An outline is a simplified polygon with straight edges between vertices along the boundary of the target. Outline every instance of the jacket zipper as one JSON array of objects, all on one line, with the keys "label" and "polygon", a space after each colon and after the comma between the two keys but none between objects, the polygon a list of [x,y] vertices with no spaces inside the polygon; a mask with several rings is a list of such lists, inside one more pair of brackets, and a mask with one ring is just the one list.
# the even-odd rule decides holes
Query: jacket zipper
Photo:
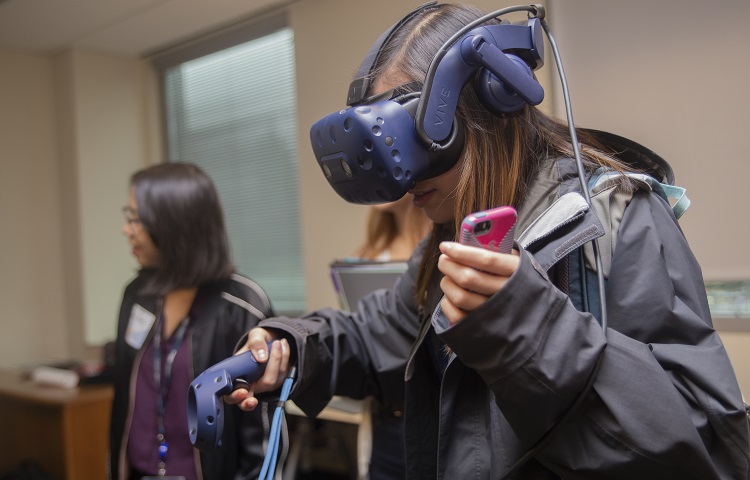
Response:
[{"label": "jacket zipper", "polygon": [[[404,375],[404,381],[409,381],[413,372],[413,368],[412,364],[414,357],[421,346],[431,326],[431,316],[426,315],[423,311],[419,314],[420,318],[420,330],[418,333],[415,343],[413,344],[408,357]],[[418,308],[422,311],[422,306]]]}]

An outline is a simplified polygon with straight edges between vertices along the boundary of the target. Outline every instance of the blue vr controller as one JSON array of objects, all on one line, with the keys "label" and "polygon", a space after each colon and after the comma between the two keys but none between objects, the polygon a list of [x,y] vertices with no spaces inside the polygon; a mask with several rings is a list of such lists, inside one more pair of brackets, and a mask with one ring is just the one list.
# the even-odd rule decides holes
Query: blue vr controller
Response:
[{"label": "blue vr controller", "polygon": [[208,452],[220,447],[223,432],[224,416],[224,405],[222,397],[229,394],[237,387],[255,382],[264,373],[266,363],[258,363],[250,351],[231,357],[218,363],[201,373],[189,386],[187,412],[189,436],[192,444],[201,451]]}]

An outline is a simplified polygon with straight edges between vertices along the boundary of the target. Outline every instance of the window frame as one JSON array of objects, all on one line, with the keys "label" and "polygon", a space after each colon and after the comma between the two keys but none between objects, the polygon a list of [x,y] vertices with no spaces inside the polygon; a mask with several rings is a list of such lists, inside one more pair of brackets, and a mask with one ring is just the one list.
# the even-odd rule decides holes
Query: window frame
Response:
[{"label": "window frame", "polygon": [[[272,13],[247,19],[213,32],[192,39],[149,56],[158,78],[159,106],[163,157],[164,161],[171,161],[170,146],[172,142],[168,116],[167,73],[170,69],[199,58],[252,41],[291,27],[285,12],[272,12]],[[300,307],[291,310],[280,308],[271,300],[276,314],[293,315],[300,315],[306,310],[307,282],[303,267],[301,272],[302,290],[301,298],[299,299]],[[304,247],[299,239],[300,261],[304,266]],[[238,272],[256,280],[252,271],[243,271]],[[300,155],[297,150],[295,162],[299,165]],[[263,288],[263,281],[258,282]],[[302,213],[298,211],[298,217]]]}]

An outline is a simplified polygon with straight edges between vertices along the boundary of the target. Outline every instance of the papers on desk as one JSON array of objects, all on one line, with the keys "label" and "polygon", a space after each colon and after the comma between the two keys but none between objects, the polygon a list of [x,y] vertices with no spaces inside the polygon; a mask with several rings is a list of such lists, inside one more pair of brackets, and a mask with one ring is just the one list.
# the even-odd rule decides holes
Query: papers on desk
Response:
[{"label": "papers on desk", "polygon": [[30,373],[30,377],[32,381],[38,384],[70,389],[75,388],[79,383],[80,378],[77,372],[72,370],[45,366],[37,366]]},{"label": "papers on desk", "polygon": [[377,289],[393,287],[396,280],[407,268],[407,262],[387,262],[356,260],[337,260],[330,265],[331,277],[342,309],[350,311],[356,309],[357,303],[361,298]]}]

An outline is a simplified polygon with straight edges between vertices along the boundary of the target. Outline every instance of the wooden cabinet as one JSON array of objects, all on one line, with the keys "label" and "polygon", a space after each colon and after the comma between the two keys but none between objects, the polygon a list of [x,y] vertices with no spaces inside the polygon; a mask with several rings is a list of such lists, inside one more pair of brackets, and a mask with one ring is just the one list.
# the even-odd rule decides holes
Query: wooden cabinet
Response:
[{"label": "wooden cabinet", "polygon": [[35,459],[44,470],[62,480],[105,480],[107,476],[107,465],[109,426],[113,388],[108,385],[83,386],[73,389],[64,389],[37,385],[23,378],[20,373],[12,371],[0,371],[0,469],[0,473],[18,466],[25,459]]}]

